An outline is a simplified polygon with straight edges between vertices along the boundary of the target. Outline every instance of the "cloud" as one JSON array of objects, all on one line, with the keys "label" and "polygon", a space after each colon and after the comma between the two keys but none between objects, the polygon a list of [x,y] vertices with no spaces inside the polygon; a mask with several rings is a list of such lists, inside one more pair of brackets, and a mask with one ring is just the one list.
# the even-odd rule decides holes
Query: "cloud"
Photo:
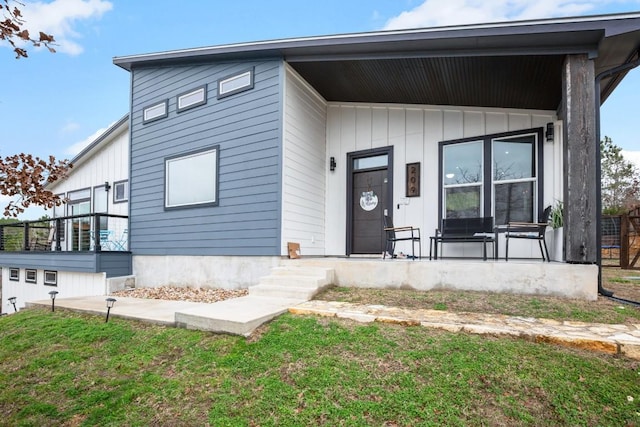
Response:
[{"label": "cloud", "polygon": [[639,171],[640,169],[640,151],[632,151],[622,150],[621,153],[625,160],[626,160],[634,164]]},{"label": "cloud", "polygon": [[80,125],[78,123],[74,122],[67,122],[60,130],[60,132],[65,134],[68,133],[72,133],[79,129],[80,129]]},{"label": "cloud", "polygon": [[70,146],[65,150],[65,154],[74,156],[80,153],[85,148],[99,137],[108,129],[112,126],[115,122],[104,128],[99,129],[85,139],[78,142]]},{"label": "cloud", "polygon": [[71,55],[79,55],[84,50],[77,40],[83,36],[73,28],[78,22],[93,19],[98,19],[113,8],[113,4],[109,1],[103,0],[55,0],[49,3],[37,2],[24,2],[24,6],[20,6],[25,22],[25,26],[29,31],[32,37],[36,38],[40,31],[53,35],[56,42],[55,49],[59,52]]},{"label": "cloud", "polygon": [[534,2],[529,0],[449,0],[445,2],[441,0],[425,0],[418,6],[408,11],[403,12],[387,21],[384,28],[385,30],[480,23],[547,18],[554,17],[582,15],[602,6],[607,3],[616,3],[615,0],[557,0],[538,0]]}]

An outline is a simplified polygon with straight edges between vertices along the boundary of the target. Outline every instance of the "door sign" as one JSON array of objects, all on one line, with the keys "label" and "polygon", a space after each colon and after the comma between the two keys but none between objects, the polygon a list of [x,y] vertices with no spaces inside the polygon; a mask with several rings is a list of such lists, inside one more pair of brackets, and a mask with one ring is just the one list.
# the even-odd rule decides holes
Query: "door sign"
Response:
[{"label": "door sign", "polygon": [[377,207],[378,203],[378,196],[373,193],[375,192],[371,190],[363,192],[360,199],[360,205],[363,210],[368,211],[372,211]]}]

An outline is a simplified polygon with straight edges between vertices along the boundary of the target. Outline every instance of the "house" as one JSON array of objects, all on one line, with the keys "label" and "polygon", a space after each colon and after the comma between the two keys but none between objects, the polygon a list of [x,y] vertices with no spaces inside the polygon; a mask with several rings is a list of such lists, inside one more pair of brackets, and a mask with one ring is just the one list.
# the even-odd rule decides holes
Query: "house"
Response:
[{"label": "house", "polygon": [[4,238],[13,233],[19,235],[22,241],[26,235],[27,244],[22,244],[21,250],[1,252],[2,266],[2,294],[5,300],[12,295],[16,297],[16,308],[23,307],[27,301],[48,299],[50,291],[58,291],[61,297],[104,295],[113,287],[122,286],[131,273],[131,256],[128,250],[128,186],[129,164],[129,118],[127,114],[111,126],[72,160],[73,167],[67,178],[51,185],[47,188],[65,199],[66,203],[53,209],[53,220],[27,223],[29,229],[5,227],[3,231]]},{"label": "house", "polygon": [[[256,42],[117,57],[114,63],[131,73],[131,159],[130,242],[137,284],[154,287],[165,283],[219,286],[249,286],[287,254],[287,242],[299,242],[305,256],[334,257],[381,254],[384,249],[382,215],[392,216],[396,224],[419,226],[428,237],[444,217],[467,216],[493,217],[497,227],[511,220],[536,221],[545,207],[559,200],[565,203],[564,254],[557,253],[554,258],[587,273],[577,294],[595,297],[599,248],[597,244],[598,130],[599,105],[604,102],[631,67],[612,74],[600,75],[637,59],[640,42],[640,13],[338,35]],[[476,256],[477,245],[452,245],[449,255]],[[538,248],[524,242],[519,255],[534,256]],[[376,203],[363,206],[359,200],[366,195],[375,195]],[[574,283],[565,294],[576,295]],[[422,238],[424,251],[429,239]]]},{"label": "house", "polygon": [[[299,243],[303,257],[295,265],[327,265],[334,269],[336,284],[354,286],[470,289],[553,295],[595,299],[598,291],[599,237],[599,108],[630,69],[637,65],[640,42],[640,13],[336,35],[255,42],[116,57],[113,63],[130,73],[132,93],[128,123],[130,144],[128,251],[101,251],[95,234],[93,263],[103,256],[128,256],[136,286],[153,287],[165,285],[240,288],[254,285],[273,268],[287,262],[288,242]],[[420,227],[422,254],[429,252],[429,237],[445,217],[491,217],[499,232],[508,221],[537,221],[544,209],[558,201],[564,202],[564,233],[552,264],[529,260],[538,256],[537,245],[524,241],[510,243],[509,263],[504,261],[504,233],[497,232],[499,261],[481,261],[479,244],[447,244],[443,256],[462,258],[420,262],[380,259],[385,247],[383,216],[391,217],[396,225]],[[35,253],[4,254],[0,250],[0,266],[19,265]],[[399,245],[396,250],[410,253],[410,245]]]}]

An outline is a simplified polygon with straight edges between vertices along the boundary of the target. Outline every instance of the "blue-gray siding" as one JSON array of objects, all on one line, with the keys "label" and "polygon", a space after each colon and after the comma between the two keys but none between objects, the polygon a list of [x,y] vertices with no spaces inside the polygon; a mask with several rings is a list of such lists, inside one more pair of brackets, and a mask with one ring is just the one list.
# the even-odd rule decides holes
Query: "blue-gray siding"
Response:
[{"label": "blue-gray siding", "polygon": [[130,252],[105,252],[101,253],[87,252],[0,252],[0,265],[4,268],[28,268],[61,271],[92,273],[105,272],[108,277],[115,277],[128,275],[132,274],[132,261]]},{"label": "blue-gray siding", "polygon": [[[132,76],[130,211],[130,250],[137,255],[278,255],[280,235],[281,177],[281,97],[280,92],[282,61],[277,59],[260,61],[233,63],[214,63],[185,66],[133,69]],[[219,206],[164,210],[164,161],[168,157],[209,147],[219,145]],[[243,70],[255,66],[254,88],[220,100],[216,99],[218,79]],[[177,114],[176,95],[207,83],[207,104]],[[146,106],[168,98],[168,117],[142,125],[142,111]]]}]

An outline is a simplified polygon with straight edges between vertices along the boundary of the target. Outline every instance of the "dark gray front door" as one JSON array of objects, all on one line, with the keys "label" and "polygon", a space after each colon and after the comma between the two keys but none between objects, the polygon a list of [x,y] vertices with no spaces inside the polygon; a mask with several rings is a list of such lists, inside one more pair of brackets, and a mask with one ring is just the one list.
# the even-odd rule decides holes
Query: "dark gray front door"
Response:
[{"label": "dark gray front door", "polygon": [[390,146],[384,148],[355,153],[351,153],[348,157],[350,178],[348,224],[348,254],[382,254],[385,247],[385,234],[383,230],[384,222],[384,215],[391,215],[392,189],[391,170],[392,150]]}]

